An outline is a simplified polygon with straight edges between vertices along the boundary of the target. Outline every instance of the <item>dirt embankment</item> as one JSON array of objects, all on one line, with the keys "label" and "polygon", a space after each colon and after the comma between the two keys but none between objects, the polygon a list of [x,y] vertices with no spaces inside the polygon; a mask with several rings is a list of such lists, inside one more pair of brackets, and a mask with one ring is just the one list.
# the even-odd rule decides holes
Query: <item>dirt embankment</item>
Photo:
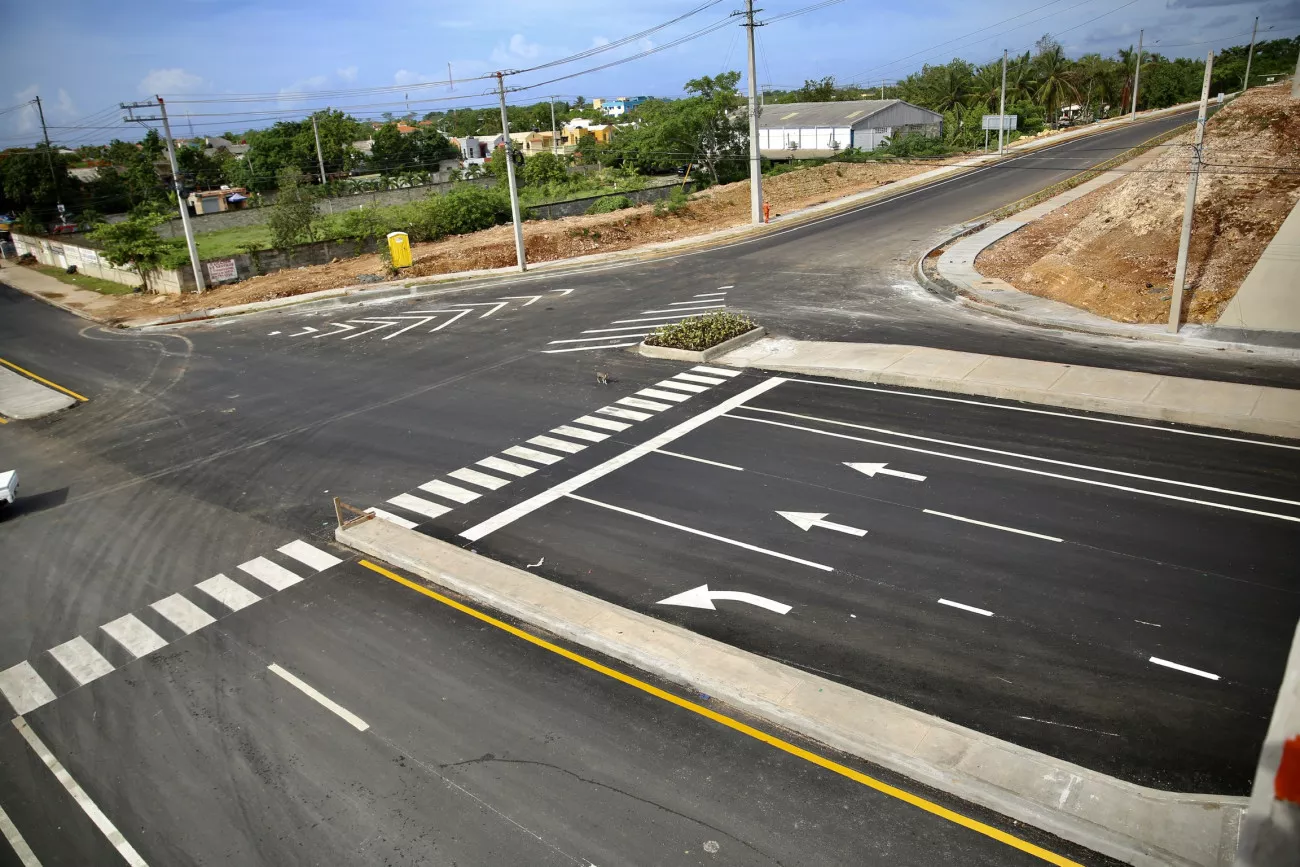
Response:
[{"label": "dirt embankment", "polygon": [[[605,214],[580,216],[547,221],[529,221],[524,224],[525,249],[530,262],[551,261],[694,236],[749,222],[749,182],[745,181],[712,188],[692,198],[690,204],[674,213],[656,216],[652,205]],[[380,258],[372,254],[319,266],[299,268],[253,278],[200,295],[166,296],[124,296],[108,316],[119,321],[142,320],[192,310],[273,299],[356,284],[363,275],[382,273]],[[901,180],[927,170],[926,165],[868,164],[829,164],[790,172],[764,180],[764,190],[774,216]],[[481,232],[413,245],[414,264],[400,275],[408,278],[514,265],[516,261],[512,226],[502,225]]]},{"label": "dirt embankment", "polygon": [[[1003,239],[976,258],[976,267],[983,275],[1002,278],[1023,291],[1060,301],[1118,321],[1138,323],[1164,322],[1167,318],[1186,191],[1193,138],[1190,132],[1161,146],[1153,158],[1129,164],[1131,173]],[[1184,300],[1184,322],[1214,324],[1300,197],[1300,103],[1290,99],[1290,84],[1251,90],[1211,118],[1206,127],[1203,165],[1198,188]]]}]

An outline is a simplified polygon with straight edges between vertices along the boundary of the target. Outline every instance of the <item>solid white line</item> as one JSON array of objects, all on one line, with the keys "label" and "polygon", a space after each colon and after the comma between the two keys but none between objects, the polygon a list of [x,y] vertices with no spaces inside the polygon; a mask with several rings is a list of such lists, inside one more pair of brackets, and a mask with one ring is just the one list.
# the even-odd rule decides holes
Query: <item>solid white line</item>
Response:
[{"label": "solid white line", "polygon": [[477,540],[550,503],[634,461],[639,458],[668,444],[787,380],[780,377],[771,377],[740,393],[684,421],[664,432],[590,469],[528,499],[464,531],[459,535],[472,541]]},{"label": "solid white line", "polygon": [[184,597],[177,593],[151,604],[153,609],[184,632],[190,634],[210,624],[215,622],[215,618]]},{"label": "solid white line", "polygon": [[713,298],[722,297],[728,294],[724,291],[719,292],[702,293],[692,296],[695,298]]},{"label": "solid white line", "polygon": [[130,867],[148,867],[147,864],[97,805],[92,800],[35,733],[22,716],[13,719],[13,723],[28,744],[88,817],[104,835]]},{"label": "solid white line", "polygon": [[608,328],[585,330],[579,333],[590,334],[605,332],[627,332],[632,331],[646,333],[652,330],[652,326],[644,326],[629,326],[617,328]]},{"label": "solid white line", "polygon": [[374,507],[370,507],[363,510],[369,513],[380,519],[385,520],[407,529],[413,529],[418,526],[417,522],[411,521],[384,510]]},{"label": "solid white line", "polygon": [[[688,310],[692,311],[692,316],[694,311],[702,311],[720,308],[724,308],[728,305],[721,303],[715,304],[704,304],[696,307],[688,308],[681,308],[681,310]],[[679,312],[672,309],[662,309],[658,310],[651,310],[641,311],[641,315],[661,314],[671,314]]]},{"label": "solid white line", "polygon": [[1165,499],[1273,518],[1300,523],[1300,517],[1271,513],[1235,506],[1190,498],[1049,472],[909,446],[887,441],[875,440],[764,419],[741,416],[727,416],[732,418],[806,431],[812,433],[926,454],[1053,478]]},{"label": "solid white line", "polygon": [[115,668],[83,637],[79,636],[53,648],[48,651],[78,683],[83,685],[112,672]]},{"label": "solid white line", "polygon": [[238,611],[260,600],[259,596],[235,582],[223,574],[219,574],[196,585],[197,588],[232,611]]},{"label": "solid white line", "polygon": [[654,411],[660,411],[672,408],[672,404],[666,404],[634,397],[626,397],[618,400],[616,403],[634,407],[641,409],[646,409]]},{"label": "solid white line", "polygon": [[597,418],[589,415],[585,415],[574,420],[574,423],[579,423],[594,427],[616,432],[620,432],[631,427],[631,425],[624,423],[606,419]]},{"label": "solid white line", "polygon": [[639,412],[622,408],[617,406],[606,406],[596,410],[596,412],[621,418],[625,418],[634,421],[641,421],[654,417],[649,413]]},{"label": "solid white line", "polygon": [[446,506],[405,493],[386,500],[391,504],[430,518],[437,518],[452,510]]},{"label": "solid white line", "polygon": [[723,376],[727,378],[732,378],[738,376],[742,371],[725,369],[702,365],[698,365],[691,368],[691,370],[700,373]]},{"label": "solid white line", "polygon": [[569,454],[573,454],[584,450],[587,446],[543,435],[539,435],[531,438],[526,441],[527,443],[560,452]]},{"label": "solid white line", "polygon": [[938,603],[985,616],[992,616],[994,612],[940,598]]},{"label": "solid white line", "polygon": [[[370,329],[353,334],[341,339],[345,341],[357,338],[382,329],[392,327],[398,323],[389,321],[381,323]],[[372,323],[379,320],[351,320],[356,321]]]},{"label": "solid white line", "polygon": [[560,461],[563,457],[521,446],[514,446],[507,449],[503,450],[503,454],[545,465],[550,465]]},{"label": "solid white line", "polygon": [[468,483],[477,485],[486,489],[495,491],[509,484],[509,481],[492,475],[468,468],[461,468],[446,474],[451,478]]},{"label": "solid white line", "polygon": [[137,659],[165,646],[167,642],[154,631],[132,614],[127,614],[100,627]]},{"label": "solid white line", "polygon": [[302,540],[296,540],[277,549],[280,552],[318,571],[322,571],[344,562],[340,558],[321,550]]},{"label": "solid white line", "polygon": [[591,442],[600,442],[609,438],[609,434],[599,433],[567,425],[562,425],[551,430],[550,433]]},{"label": "solid white line", "polygon": [[278,591],[283,590],[301,581],[301,577],[264,557],[259,557],[238,566],[240,570],[259,580]]},{"label": "solid white line", "polygon": [[298,689],[306,695],[347,722],[359,731],[366,731],[369,727],[365,721],[346,709],[277,664],[272,663],[267,668]]},{"label": "solid white line", "polygon": [[[684,313],[674,316],[661,316],[637,319],[617,320],[612,321],[612,324],[650,323],[667,324],[689,317],[694,314]],[[651,325],[646,328],[651,329],[656,326]]]},{"label": "solid white line", "polygon": [[775,551],[671,522],[643,513],[584,497],[571,493],[566,493],[568,497],[585,503],[649,521],[658,524],[748,550],[765,554],[828,572],[833,571],[831,567]]},{"label": "solid white line", "polygon": [[436,479],[417,486],[422,490],[462,504],[467,503],[479,498],[480,493]]},{"label": "solid white line", "polygon": [[1191,488],[1223,494],[1261,500],[1289,505],[1300,506],[1300,501],[1255,494],[1193,483],[1053,459],[1022,453],[974,445],[847,422],[776,410],[750,407],[752,411],[783,415],[816,421],[914,440],[967,449],[1002,456],[1018,458],[1076,469],[1137,479],[1145,481]]},{"label": "solid white line", "polygon": [[569,352],[598,350],[610,348],[619,348],[639,345],[637,341],[628,343],[604,344],[596,346],[582,347],[572,347],[560,349],[548,350],[541,350],[544,354],[564,353]]},{"label": "solid white line", "polygon": [[[610,335],[602,337],[579,338],[556,340],[549,341],[547,345],[574,343],[590,343],[598,341],[619,340],[626,339],[626,335]],[[642,330],[636,327],[625,329],[618,330]]]},{"label": "solid white line", "polygon": [[1025,407],[999,404],[963,398],[959,398],[834,382],[822,382],[795,378],[790,381],[809,385],[826,386],[867,391],[899,396],[951,402],[1036,414],[1147,429],[1155,431],[1223,440],[1261,446],[1300,450],[1300,446],[1274,442],[1269,442],[1162,426]]},{"label": "solid white line", "polygon": [[24,661],[0,672],[0,691],[19,715],[25,714],[54,700],[56,696],[30,663]]},{"label": "solid white line", "polygon": [[734,288],[734,285],[724,285],[726,286],[721,286],[717,288],[720,290],[728,290]]},{"label": "solid white line", "polygon": [[963,522],[1032,537],[1055,542],[1063,542],[1061,538],[982,521],[970,518],[924,508],[924,513],[943,517]]},{"label": "solid white line", "polygon": [[673,389],[684,391],[694,394],[707,391],[710,387],[684,382],[680,382],[672,379],[659,381],[655,385],[655,387]]},{"label": "solid white line", "polygon": [[[683,302],[670,302],[669,306],[680,306],[705,304],[709,302],[705,301],[685,301]],[[724,305],[716,305],[719,306],[726,306]],[[647,312],[653,312],[652,310]]]},{"label": "solid white line", "polygon": [[492,469],[517,477],[525,477],[535,472],[537,468],[509,461],[494,456],[477,461],[477,465]]},{"label": "solid white line", "polygon": [[635,393],[639,395],[660,400],[668,400],[675,403],[679,403],[689,399],[689,395],[649,388],[644,388]]},{"label": "solid white line", "polygon": [[742,467],[701,458],[663,449],[656,449],[655,453],[666,455],[728,469],[738,471],[743,471]]},{"label": "solid white line", "polygon": [[1155,657],[1150,657],[1149,662],[1165,667],[1216,681],[1221,680],[1218,675]]},{"label": "solid white line", "polygon": [[40,861],[36,857],[8,815],[0,807],[0,829],[18,857],[22,867],[41,867]]},{"label": "solid white line", "polygon": [[673,377],[673,379],[688,382],[706,384],[704,385],[712,386],[724,383],[726,379],[714,377],[701,376],[689,373],[679,373]]}]

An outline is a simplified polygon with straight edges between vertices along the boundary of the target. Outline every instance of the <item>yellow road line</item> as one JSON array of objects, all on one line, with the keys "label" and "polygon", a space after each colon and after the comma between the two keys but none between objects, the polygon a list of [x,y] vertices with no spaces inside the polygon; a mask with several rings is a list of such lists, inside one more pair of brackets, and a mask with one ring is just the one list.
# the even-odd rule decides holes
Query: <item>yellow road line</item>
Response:
[{"label": "yellow road line", "polygon": [[1010,846],[1058,867],[1083,867],[1077,863],[991,826],[965,816],[754,728],[732,718],[680,697],[531,634],[407,579],[363,558],[359,564],[389,579],[512,635],[621,682],[828,770],[939,817]]},{"label": "yellow road line", "polygon": [[61,386],[4,359],[0,357],[0,364],[3,364],[39,382],[57,390],[83,402],[88,402],[88,398]]}]

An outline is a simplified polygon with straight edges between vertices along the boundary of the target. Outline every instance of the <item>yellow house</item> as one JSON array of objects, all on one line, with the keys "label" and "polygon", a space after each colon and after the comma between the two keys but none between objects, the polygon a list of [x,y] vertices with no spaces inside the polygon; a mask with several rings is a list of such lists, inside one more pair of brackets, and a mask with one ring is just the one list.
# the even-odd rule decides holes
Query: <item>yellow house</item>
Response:
[{"label": "yellow house", "polygon": [[583,135],[592,135],[598,143],[608,143],[611,139],[614,128],[613,124],[597,124],[582,118],[575,118],[564,127],[562,143],[569,145],[576,144]]}]

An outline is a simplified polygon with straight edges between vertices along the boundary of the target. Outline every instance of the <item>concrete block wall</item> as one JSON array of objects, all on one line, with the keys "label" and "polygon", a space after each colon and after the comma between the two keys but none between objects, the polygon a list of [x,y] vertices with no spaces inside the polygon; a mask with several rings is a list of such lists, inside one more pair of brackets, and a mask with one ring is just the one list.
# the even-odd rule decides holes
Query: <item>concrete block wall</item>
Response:
[{"label": "concrete block wall", "polygon": [[[529,206],[529,209],[535,219],[554,219],[585,214],[592,205],[601,199],[625,196],[638,205],[662,200],[669,197],[673,189],[679,187],[680,183],[674,180],[665,185],[650,187],[640,190],[621,193],[615,193],[570,200],[549,204]],[[694,183],[687,181],[688,193]]]},{"label": "concrete block wall", "polygon": [[95,249],[87,244],[79,244],[58,238],[40,238],[13,233],[12,237],[17,255],[30,253],[43,264],[61,268],[75,265],[80,273],[133,287],[142,285],[142,280],[133,270],[115,267],[101,257]]}]

